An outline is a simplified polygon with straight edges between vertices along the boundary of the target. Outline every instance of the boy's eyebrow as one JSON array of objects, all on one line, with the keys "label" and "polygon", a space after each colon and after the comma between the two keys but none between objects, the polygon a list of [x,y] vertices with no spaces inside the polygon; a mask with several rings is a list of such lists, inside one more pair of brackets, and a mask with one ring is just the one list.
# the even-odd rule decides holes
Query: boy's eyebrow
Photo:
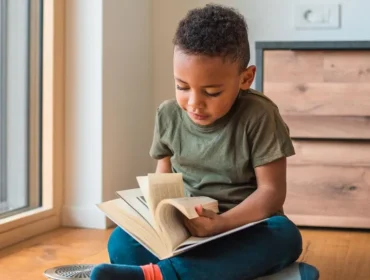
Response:
[{"label": "boy's eyebrow", "polygon": [[[215,88],[223,86],[222,84],[210,84],[212,85],[207,85],[201,86],[204,88]],[[176,80],[182,83],[183,83],[187,84],[188,83],[176,77],[175,78]]]}]

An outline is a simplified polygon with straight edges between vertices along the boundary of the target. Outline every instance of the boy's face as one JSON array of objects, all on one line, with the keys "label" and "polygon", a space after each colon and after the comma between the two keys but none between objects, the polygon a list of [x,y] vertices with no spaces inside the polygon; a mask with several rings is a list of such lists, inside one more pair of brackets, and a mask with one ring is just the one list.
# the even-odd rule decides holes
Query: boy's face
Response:
[{"label": "boy's face", "polygon": [[213,123],[218,119],[222,117],[229,111],[238,95],[240,89],[247,90],[253,82],[256,67],[252,66],[241,72],[238,62],[232,63],[219,57],[211,57],[200,55],[196,55],[186,54],[180,50],[175,48],[174,53],[174,75],[176,87],[176,98],[180,107],[187,112],[190,118],[196,123],[200,125],[208,125]]}]

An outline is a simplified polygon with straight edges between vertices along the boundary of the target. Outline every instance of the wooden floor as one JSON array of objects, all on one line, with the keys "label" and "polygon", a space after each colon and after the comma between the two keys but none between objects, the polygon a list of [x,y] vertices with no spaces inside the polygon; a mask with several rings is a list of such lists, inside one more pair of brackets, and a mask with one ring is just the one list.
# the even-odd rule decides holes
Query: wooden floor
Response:
[{"label": "wooden floor", "polygon": [[[106,249],[106,243],[110,234],[111,230],[94,230],[62,228],[0,251],[0,280],[32,280],[45,279],[42,272],[54,266],[79,263],[99,263],[109,261]],[[304,250],[299,260],[315,265],[320,271],[322,280],[370,280],[370,231],[349,231],[306,229],[301,229],[304,240]]]}]

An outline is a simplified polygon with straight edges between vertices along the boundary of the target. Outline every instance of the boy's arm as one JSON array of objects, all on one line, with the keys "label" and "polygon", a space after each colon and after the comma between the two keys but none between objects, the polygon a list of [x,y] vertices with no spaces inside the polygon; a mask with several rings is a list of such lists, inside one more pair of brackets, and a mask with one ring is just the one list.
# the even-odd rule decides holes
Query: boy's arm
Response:
[{"label": "boy's arm", "polygon": [[196,207],[196,210],[200,217],[192,220],[185,219],[185,223],[193,236],[209,236],[227,231],[246,224],[266,218],[281,210],[286,196],[286,157],[256,168],[255,171],[257,178],[257,182],[258,186],[256,191],[255,191],[241,203],[223,214],[219,215],[209,210],[204,209],[201,207]]},{"label": "boy's arm", "polygon": [[170,157],[165,157],[165,158],[158,160],[156,169],[156,173],[172,173],[172,171]]},{"label": "boy's arm", "polygon": [[265,165],[257,167],[255,171],[257,179],[257,190],[247,198],[243,202],[221,215],[225,226],[224,231],[238,227],[251,222],[266,218],[281,210],[282,210],[286,195],[286,157],[280,159]]}]

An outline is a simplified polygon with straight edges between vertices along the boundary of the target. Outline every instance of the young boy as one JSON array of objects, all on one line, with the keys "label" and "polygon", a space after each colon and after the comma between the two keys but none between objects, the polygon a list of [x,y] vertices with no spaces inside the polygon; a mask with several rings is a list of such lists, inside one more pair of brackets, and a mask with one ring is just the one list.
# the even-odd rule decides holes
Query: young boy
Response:
[{"label": "young boy", "polygon": [[293,267],[302,250],[302,240],[299,230],[283,213],[283,205],[286,195],[286,157],[293,155],[294,151],[288,128],[283,121],[275,104],[262,94],[250,89],[256,70],[255,66],[249,66],[250,55],[246,24],[243,17],[232,9],[216,5],[208,5],[203,8],[191,10],[180,23],[174,38],[174,76],[176,87],[176,100],[165,101],[157,110],[154,137],[150,155],[158,161],[156,172],[182,172],[187,195],[192,196],[206,195],[218,199],[221,213],[217,214],[197,207],[199,218],[186,221],[187,228],[195,236],[208,236],[223,232],[253,221],[268,218],[266,222],[203,245],[179,256],[160,261],[121,229],[116,227],[108,243],[111,264],[102,264],[95,267],[91,276],[91,280],[146,280],[150,279],[181,280],[221,279],[226,280],[252,279],[282,271],[268,279],[285,279],[290,272],[292,279],[318,280],[318,272],[314,267],[302,263]]}]

